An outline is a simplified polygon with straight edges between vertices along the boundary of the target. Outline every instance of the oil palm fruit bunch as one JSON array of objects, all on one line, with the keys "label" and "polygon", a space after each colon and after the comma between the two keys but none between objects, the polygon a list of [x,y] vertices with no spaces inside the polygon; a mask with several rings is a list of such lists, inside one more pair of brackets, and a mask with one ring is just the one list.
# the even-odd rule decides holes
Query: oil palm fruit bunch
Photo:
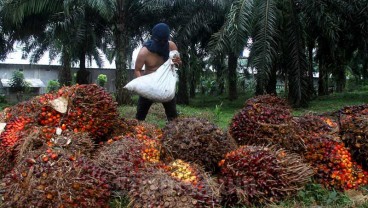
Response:
[{"label": "oil palm fruit bunch", "polygon": [[199,172],[194,166],[189,163],[179,159],[172,162],[163,168],[169,172],[171,176],[181,181],[191,183],[194,185],[198,184],[199,178]]},{"label": "oil palm fruit bunch", "polygon": [[307,146],[309,142],[314,142],[309,140],[315,137],[316,136],[320,136],[322,135],[328,137],[333,140],[337,141],[341,141],[341,138],[339,136],[339,131],[338,124],[334,119],[322,116],[310,114],[307,114],[302,116],[293,118],[295,125],[299,132],[299,134],[303,139]]},{"label": "oil palm fruit bunch", "polygon": [[239,145],[277,145],[290,151],[296,152],[300,152],[305,148],[302,140],[296,133],[292,121],[292,116],[290,112],[290,109],[287,104],[283,99],[273,96],[267,95],[259,96],[246,101],[245,105],[239,113],[235,114],[229,127],[229,132],[231,135]]},{"label": "oil palm fruit bunch", "polygon": [[31,127],[30,126],[34,120],[27,117],[17,117],[19,118],[14,118],[8,122],[4,128],[4,131],[0,135],[0,178],[12,168],[14,164],[16,155],[17,155],[17,151],[15,150],[17,146],[22,140],[26,136],[22,133]]},{"label": "oil palm fruit bunch", "polygon": [[74,153],[69,152],[62,149],[54,149],[45,147],[38,150],[30,152],[21,162],[17,164],[13,170],[2,179],[3,189],[3,201],[2,207],[108,207],[108,203],[110,196],[110,188],[104,176],[103,170],[96,166],[86,158],[82,157],[74,158]]},{"label": "oil palm fruit bunch", "polygon": [[206,171],[212,171],[216,172],[218,169],[217,162],[223,158],[226,153],[236,148],[236,143],[219,128],[215,125],[204,119],[200,118],[179,118],[169,123],[163,128],[162,149],[161,158],[167,162],[174,159],[180,159],[189,162],[193,162],[205,168]]},{"label": "oil palm fruit bunch", "polygon": [[366,105],[350,106],[344,108],[339,111],[340,133],[343,141],[350,150],[354,159],[360,164],[368,171],[368,110],[368,104],[364,104]]},{"label": "oil palm fruit bunch", "polygon": [[12,149],[17,142],[18,142],[21,137],[21,131],[22,131],[28,127],[33,123],[33,119],[32,118],[24,117],[18,117],[11,120],[6,124],[6,125],[3,132],[0,135],[0,144],[1,148],[5,148],[2,150],[7,151],[12,151]]},{"label": "oil palm fruit bunch", "polygon": [[100,148],[94,157],[94,162],[99,166],[105,169],[109,174],[109,181],[111,181],[114,188],[121,191],[125,191],[130,189],[136,180],[140,180],[140,178],[145,174],[145,171],[151,171],[158,166],[162,164],[158,163],[153,163],[149,160],[145,160],[144,157],[145,149],[149,148],[145,144],[134,138],[121,136],[121,138],[117,139],[111,143],[107,143]]},{"label": "oil palm fruit bunch", "polygon": [[183,208],[204,207],[219,207],[219,196],[216,186],[213,186],[201,176],[198,176],[198,182],[195,186],[191,182],[181,180],[176,177],[172,177],[172,173],[163,168],[156,168],[147,172],[140,178],[136,181],[130,190],[129,195],[132,200],[132,207],[160,207],[175,208],[179,207]]},{"label": "oil palm fruit bunch", "polygon": [[226,154],[225,158],[219,162],[221,169],[221,173],[219,177],[219,183],[221,186],[221,193],[223,197],[223,205],[228,206],[242,205],[251,206],[277,202],[295,194],[309,181],[313,173],[309,165],[303,162],[300,156],[294,153],[287,153],[284,149],[280,149],[275,146],[266,147],[256,146],[242,146],[237,149]]},{"label": "oil palm fruit bunch", "polygon": [[343,191],[343,190],[354,189],[367,184],[367,172],[363,171],[362,167],[352,160],[349,150],[345,147],[344,143],[332,140],[328,137],[322,135],[309,140],[311,141],[307,146],[307,150],[304,156],[306,160],[310,163],[314,170],[315,175],[314,176],[315,180],[329,189],[335,189]]},{"label": "oil palm fruit bunch", "polygon": [[36,118],[37,116],[41,111],[43,104],[40,100],[45,99],[46,99],[46,97],[50,98],[53,96],[50,94],[44,94],[46,95],[42,95],[34,97],[29,100],[21,102],[15,105],[5,108],[0,114],[0,121],[6,123],[19,117],[23,117]]},{"label": "oil palm fruit bunch", "polygon": [[[69,87],[63,87],[57,92],[58,98],[62,97],[67,100],[67,111],[61,120],[60,127],[77,132],[88,132],[97,141],[106,139],[105,137],[111,132],[115,123],[118,118],[117,103],[113,100],[112,96],[101,87],[94,84],[90,84],[86,85],[76,85]],[[62,127],[64,123],[65,127]]]}]

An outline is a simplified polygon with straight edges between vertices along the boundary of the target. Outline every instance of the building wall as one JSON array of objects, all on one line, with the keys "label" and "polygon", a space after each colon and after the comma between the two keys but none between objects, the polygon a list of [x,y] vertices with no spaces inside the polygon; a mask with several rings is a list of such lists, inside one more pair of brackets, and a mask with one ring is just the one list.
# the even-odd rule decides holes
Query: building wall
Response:
[{"label": "building wall", "polygon": [[[25,78],[34,78],[42,80],[46,86],[50,80],[58,80],[58,73],[62,66],[48,65],[24,64],[4,64],[0,63],[0,78],[4,79],[11,79],[13,71],[18,70],[22,70]],[[107,77],[107,82],[105,86],[106,90],[110,92],[115,92],[115,69],[106,69],[90,68],[88,69],[91,73],[89,77],[90,83],[97,83],[97,78],[99,74],[105,74]],[[133,79],[134,75],[134,70],[129,70],[128,76],[129,80]],[[40,89],[41,94],[46,92],[46,87]],[[78,68],[72,68],[72,74],[77,72]]]}]

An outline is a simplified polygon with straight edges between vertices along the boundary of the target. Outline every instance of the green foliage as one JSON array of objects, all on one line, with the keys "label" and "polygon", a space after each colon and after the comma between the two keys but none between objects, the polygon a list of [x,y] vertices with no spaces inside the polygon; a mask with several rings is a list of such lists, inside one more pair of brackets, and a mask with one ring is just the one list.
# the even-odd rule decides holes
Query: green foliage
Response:
[{"label": "green foliage", "polygon": [[30,84],[25,81],[24,73],[18,70],[12,73],[12,76],[9,82],[10,88],[13,92],[25,92],[29,86]]},{"label": "green foliage", "polygon": [[77,73],[73,73],[72,76],[72,85],[75,85],[76,83],[76,81]]},{"label": "green foliage", "polygon": [[97,78],[97,84],[102,87],[104,87],[107,81],[107,76],[104,74],[99,74]]},{"label": "green foliage", "polygon": [[368,94],[368,91],[358,91],[360,92],[340,93],[335,93],[331,95],[318,97],[314,100],[310,102],[310,104],[308,108],[303,108],[293,109],[293,116],[297,116],[310,112],[318,113],[331,112],[338,110],[346,106],[355,105],[360,105],[366,103]]},{"label": "green foliage", "polygon": [[56,80],[50,80],[48,83],[47,87],[47,91],[48,93],[51,92],[58,90],[60,87],[60,83]]},{"label": "green foliage", "polygon": [[0,95],[0,103],[5,103],[3,104],[7,103],[6,98],[5,100],[5,95]]},{"label": "green foliage", "polygon": [[128,197],[124,196],[121,194],[117,192],[113,194],[113,197],[110,202],[110,207],[113,208],[125,208],[129,207],[129,202],[130,202]]},{"label": "green foliage", "polygon": [[208,77],[201,77],[200,82],[200,91],[202,94],[209,95],[214,95],[217,90],[216,80],[214,78]]},{"label": "green foliage", "polygon": [[219,103],[221,104],[215,106],[214,114],[215,116],[215,120],[218,121],[219,121],[222,113],[222,108],[223,102]]},{"label": "green foliage", "polygon": [[341,192],[333,190],[331,191],[324,188],[319,184],[310,183],[305,186],[305,188],[299,191],[297,195],[291,199],[290,199],[279,204],[281,207],[309,207],[313,206],[334,207],[347,207],[353,203],[348,196]]}]

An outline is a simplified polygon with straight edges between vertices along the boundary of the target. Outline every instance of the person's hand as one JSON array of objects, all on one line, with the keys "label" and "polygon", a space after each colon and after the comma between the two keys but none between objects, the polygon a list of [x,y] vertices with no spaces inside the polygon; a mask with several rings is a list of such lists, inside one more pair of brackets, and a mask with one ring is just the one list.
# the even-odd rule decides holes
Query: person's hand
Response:
[{"label": "person's hand", "polygon": [[176,56],[172,58],[172,60],[173,64],[177,67],[181,66],[182,64],[181,58],[178,56]]}]

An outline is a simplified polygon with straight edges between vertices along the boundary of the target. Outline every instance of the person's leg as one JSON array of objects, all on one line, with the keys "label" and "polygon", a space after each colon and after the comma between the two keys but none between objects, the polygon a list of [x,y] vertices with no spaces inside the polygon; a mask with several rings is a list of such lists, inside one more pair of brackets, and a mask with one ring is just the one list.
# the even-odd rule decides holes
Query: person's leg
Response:
[{"label": "person's leg", "polygon": [[162,103],[165,109],[165,111],[168,121],[170,121],[174,119],[178,116],[176,108],[176,103],[175,96],[173,100],[172,98],[172,100],[168,102]]},{"label": "person's leg", "polygon": [[150,100],[146,98],[139,96],[137,108],[136,119],[142,121],[144,121],[153,102]]}]

